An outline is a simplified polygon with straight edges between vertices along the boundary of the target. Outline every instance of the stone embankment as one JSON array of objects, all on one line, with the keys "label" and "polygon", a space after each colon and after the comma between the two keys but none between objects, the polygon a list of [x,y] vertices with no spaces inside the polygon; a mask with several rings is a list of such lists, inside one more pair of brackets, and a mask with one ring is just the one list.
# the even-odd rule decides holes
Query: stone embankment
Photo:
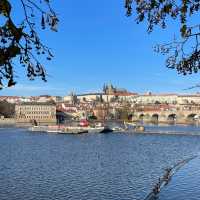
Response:
[{"label": "stone embankment", "polygon": [[[12,126],[21,127],[30,127],[34,125],[30,122],[19,122],[14,118],[0,118],[0,127],[6,127],[4,126],[9,127],[14,127]],[[55,125],[56,123],[47,122],[45,123],[40,123],[40,125]]]},{"label": "stone embankment", "polygon": [[1,118],[0,121],[0,125],[1,127],[6,126],[15,126],[16,125],[16,121],[15,118]]}]

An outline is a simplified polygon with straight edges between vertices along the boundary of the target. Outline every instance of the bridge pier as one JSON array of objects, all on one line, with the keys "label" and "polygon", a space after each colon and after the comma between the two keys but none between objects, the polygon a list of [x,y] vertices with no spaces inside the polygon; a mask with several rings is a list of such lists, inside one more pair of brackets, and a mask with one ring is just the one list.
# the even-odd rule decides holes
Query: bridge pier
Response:
[{"label": "bridge pier", "polygon": [[163,114],[159,116],[159,118],[158,122],[161,123],[166,123],[166,115]]}]

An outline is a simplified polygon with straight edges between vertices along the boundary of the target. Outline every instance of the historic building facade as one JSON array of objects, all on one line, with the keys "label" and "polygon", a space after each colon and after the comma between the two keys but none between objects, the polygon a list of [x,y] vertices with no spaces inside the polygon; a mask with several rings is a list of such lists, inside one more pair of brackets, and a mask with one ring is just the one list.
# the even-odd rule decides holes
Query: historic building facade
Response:
[{"label": "historic building facade", "polygon": [[51,102],[26,102],[18,104],[15,107],[15,114],[16,122],[19,123],[23,123],[40,124],[55,124],[57,120],[56,119],[56,107],[55,103]]}]

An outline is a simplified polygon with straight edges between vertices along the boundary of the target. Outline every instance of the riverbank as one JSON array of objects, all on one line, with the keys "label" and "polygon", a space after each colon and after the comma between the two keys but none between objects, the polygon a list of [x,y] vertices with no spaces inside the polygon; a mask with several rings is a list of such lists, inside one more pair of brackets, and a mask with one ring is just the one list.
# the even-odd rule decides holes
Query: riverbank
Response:
[{"label": "riverbank", "polygon": [[185,200],[183,199],[192,200],[199,200],[200,198],[200,193],[199,189],[200,183],[200,167],[199,169],[200,163],[200,159],[198,156],[196,159],[192,160],[186,165],[181,168],[172,178],[172,179],[169,183],[161,192],[158,199],[161,200]]},{"label": "riverbank", "polygon": [[163,176],[159,178],[157,183],[154,186],[152,190],[146,197],[144,200],[153,200],[158,199],[159,196],[161,192],[170,182],[175,174],[191,161],[197,158],[198,156],[196,155],[180,161],[175,164],[174,165],[169,167],[165,169],[165,172]]}]

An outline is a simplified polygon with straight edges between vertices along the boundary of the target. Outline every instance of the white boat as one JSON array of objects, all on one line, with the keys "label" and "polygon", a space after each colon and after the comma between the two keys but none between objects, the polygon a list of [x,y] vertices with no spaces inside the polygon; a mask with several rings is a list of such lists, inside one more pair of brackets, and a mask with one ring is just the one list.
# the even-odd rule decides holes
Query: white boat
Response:
[{"label": "white boat", "polygon": [[145,131],[145,127],[143,125],[139,125],[131,122],[125,122],[124,120],[124,125],[126,130],[130,130],[138,132],[144,132]]},{"label": "white boat", "polygon": [[[63,126],[33,126],[28,129],[29,131],[40,132],[52,133],[57,134],[55,133],[68,134],[66,133],[73,134],[90,133],[100,133],[108,131],[104,126],[90,127],[85,127]],[[112,130],[109,130],[109,132],[112,132]]]},{"label": "white boat", "polygon": [[46,130],[47,133],[52,133],[56,134],[57,133],[61,133],[62,131],[61,126],[55,125],[51,126],[48,126]]},{"label": "white boat", "polygon": [[125,122],[124,120],[124,125],[126,126],[130,126],[134,127],[138,126],[134,123],[130,122]]},{"label": "white boat", "polygon": [[65,127],[67,128],[63,129],[63,132],[66,133],[100,133],[106,128],[104,127]]},{"label": "white boat", "polygon": [[76,134],[87,133],[88,131],[86,127],[79,127],[67,126],[69,127],[64,127],[61,129],[61,133],[64,134]]},{"label": "white boat", "polygon": [[54,134],[58,133],[62,133],[62,131],[60,130],[49,130],[49,129],[45,131],[48,133],[54,133]]},{"label": "white boat", "polygon": [[47,126],[33,126],[27,129],[30,131],[35,132],[46,132],[47,128]]},{"label": "white boat", "polygon": [[89,134],[90,133],[101,133],[104,129],[104,127],[97,127],[91,128],[93,127],[89,127],[87,129]]},{"label": "white boat", "polygon": [[122,132],[126,130],[120,127],[114,127],[111,129],[115,132]]}]

